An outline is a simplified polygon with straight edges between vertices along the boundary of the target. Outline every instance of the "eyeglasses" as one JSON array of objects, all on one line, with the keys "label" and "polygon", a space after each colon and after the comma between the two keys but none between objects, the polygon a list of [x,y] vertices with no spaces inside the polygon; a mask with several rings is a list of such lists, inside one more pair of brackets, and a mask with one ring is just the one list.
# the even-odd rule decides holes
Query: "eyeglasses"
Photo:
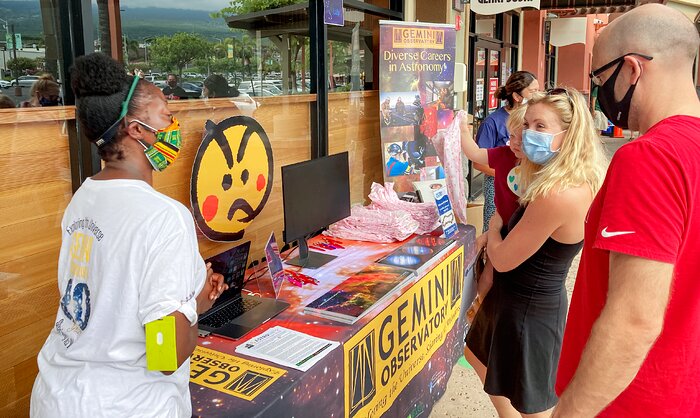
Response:
[{"label": "eyeglasses", "polygon": [[125,117],[128,112],[128,107],[136,87],[140,79],[139,77],[134,76],[131,86],[127,95],[124,101],[122,102],[120,116],[95,142],[98,148],[109,142],[113,140],[117,132],[117,129],[122,121]]},{"label": "eyeglasses", "polygon": [[605,71],[610,68],[616,64],[622,65],[625,57],[630,56],[635,56],[643,58],[647,60],[653,60],[653,57],[644,54],[636,53],[627,53],[613,60],[599,68],[591,72],[589,75],[593,83],[597,86],[599,86],[603,84],[599,76]]}]

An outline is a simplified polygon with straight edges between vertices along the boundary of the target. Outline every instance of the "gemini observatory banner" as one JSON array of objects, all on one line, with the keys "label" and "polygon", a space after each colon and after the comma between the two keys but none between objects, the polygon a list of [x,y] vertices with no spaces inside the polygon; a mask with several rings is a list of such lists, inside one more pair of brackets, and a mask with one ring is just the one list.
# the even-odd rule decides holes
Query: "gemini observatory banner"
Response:
[{"label": "gemini observatory banner", "polygon": [[451,25],[408,22],[380,21],[380,49],[379,72],[381,142],[384,167],[384,181],[395,183],[394,189],[398,192],[413,191],[413,181],[443,179],[445,173],[436,151],[429,139],[436,134],[437,130],[447,128],[453,119],[454,95],[455,27]]}]

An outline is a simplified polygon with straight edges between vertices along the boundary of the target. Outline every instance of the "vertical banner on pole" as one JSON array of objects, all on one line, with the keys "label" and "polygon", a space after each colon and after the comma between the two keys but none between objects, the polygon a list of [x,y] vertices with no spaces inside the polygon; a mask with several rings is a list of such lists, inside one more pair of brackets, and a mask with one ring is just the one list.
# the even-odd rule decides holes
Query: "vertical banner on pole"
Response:
[{"label": "vertical banner on pole", "polygon": [[343,0],[324,0],[324,23],[327,25],[344,26],[344,22],[345,20],[344,15]]},{"label": "vertical banner on pole", "polygon": [[413,191],[412,181],[432,180],[444,178],[445,172],[430,139],[441,129],[447,128],[453,119],[454,99],[454,66],[456,33],[453,25],[387,21],[380,21],[380,46],[379,73],[381,143],[384,167],[384,181],[395,183],[394,189],[400,192]]}]

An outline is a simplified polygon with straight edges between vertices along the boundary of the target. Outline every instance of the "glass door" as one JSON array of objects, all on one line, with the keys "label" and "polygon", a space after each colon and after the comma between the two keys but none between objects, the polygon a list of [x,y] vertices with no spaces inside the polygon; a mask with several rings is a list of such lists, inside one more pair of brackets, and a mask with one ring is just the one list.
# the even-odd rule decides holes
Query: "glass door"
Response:
[{"label": "glass door", "polygon": [[[499,43],[480,40],[475,43],[471,79],[475,81],[471,99],[473,104],[472,113],[474,117],[473,130],[475,136],[482,121],[500,106],[500,102],[496,96],[497,89],[501,85],[500,66],[501,45]],[[469,186],[469,199],[472,200],[482,193],[483,185],[483,176],[482,172],[474,168],[470,161],[467,179]]]}]

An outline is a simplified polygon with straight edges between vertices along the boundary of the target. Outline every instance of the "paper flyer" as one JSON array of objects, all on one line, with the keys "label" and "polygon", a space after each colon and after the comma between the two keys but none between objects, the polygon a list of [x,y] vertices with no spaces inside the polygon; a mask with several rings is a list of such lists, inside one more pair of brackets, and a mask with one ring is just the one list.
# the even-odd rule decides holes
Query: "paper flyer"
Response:
[{"label": "paper flyer", "polygon": [[282,327],[276,326],[238,346],[235,351],[248,356],[270,361],[285,367],[292,368],[305,372],[318,362],[336,347],[340,345],[338,342],[322,339]]},{"label": "paper flyer", "polygon": [[438,213],[440,221],[443,227],[444,237],[449,238],[453,236],[457,231],[457,225],[455,221],[455,218],[447,192],[445,188],[441,188],[434,191],[434,196],[438,209]]}]

